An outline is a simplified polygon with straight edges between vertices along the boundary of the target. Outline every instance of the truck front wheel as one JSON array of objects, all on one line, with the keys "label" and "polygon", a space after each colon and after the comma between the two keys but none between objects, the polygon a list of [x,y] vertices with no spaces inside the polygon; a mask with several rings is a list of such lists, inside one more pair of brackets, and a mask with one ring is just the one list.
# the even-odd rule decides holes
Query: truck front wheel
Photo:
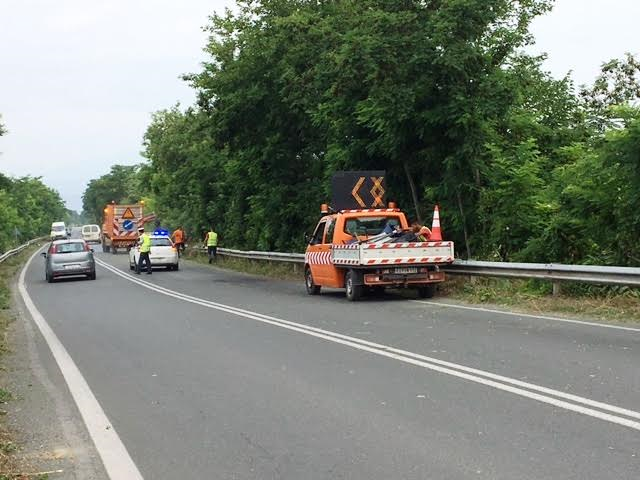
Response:
[{"label": "truck front wheel", "polygon": [[320,291],[321,287],[317,285],[313,282],[313,278],[309,267],[308,266],[305,270],[305,280],[306,290],[309,295],[316,295],[320,293]]},{"label": "truck front wheel", "polygon": [[357,280],[357,274],[352,270],[348,270],[345,276],[345,288],[346,296],[349,301],[357,301],[362,295],[363,285],[359,284]]}]

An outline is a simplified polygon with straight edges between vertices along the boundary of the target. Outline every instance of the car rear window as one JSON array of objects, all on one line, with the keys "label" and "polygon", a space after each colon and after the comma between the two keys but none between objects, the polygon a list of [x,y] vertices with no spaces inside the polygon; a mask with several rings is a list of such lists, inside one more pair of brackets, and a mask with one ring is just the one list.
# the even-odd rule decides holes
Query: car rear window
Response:
[{"label": "car rear window", "polygon": [[81,252],[85,250],[85,244],[78,242],[74,242],[72,243],[64,243],[56,245],[56,253],[70,253]]},{"label": "car rear window", "polygon": [[99,231],[99,227],[94,225],[94,226],[91,227],[91,231],[95,233],[98,233]]},{"label": "car rear window", "polygon": [[154,246],[172,246],[172,241],[168,238],[152,238],[151,241],[151,245]]}]

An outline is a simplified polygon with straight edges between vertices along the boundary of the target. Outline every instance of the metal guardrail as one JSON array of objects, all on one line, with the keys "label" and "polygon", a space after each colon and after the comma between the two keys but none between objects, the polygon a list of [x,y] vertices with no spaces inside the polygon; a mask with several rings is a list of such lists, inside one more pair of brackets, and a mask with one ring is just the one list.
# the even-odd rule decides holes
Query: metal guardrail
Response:
[{"label": "metal guardrail", "polygon": [[562,281],[570,281],[606,285],[640,286],[640,268],[581,265],[553,264],[525,263],[516,263],[457,260],[452,264],[442,269],[448,273],[481,276],[547,280],[555,282]]},{"label": "metal guardrail", "polygon": [[275,261],[293,263],[304,264],[305,260],[305,255],[300,253],[262,252],[264,251],[245,251],[222,248],[217,249],[218,254],[231,257],[258,260]]},{"label": "metal guardrail", "polygon": [[[619,285],[640,287],[640,268],[580,265],[527,263],[493,262],[466,260],[456,260],[451,264],[440,268],[447,273],[464,275],[545,280],[554,282],[571,281],[604,285]],[[218,248],[218,254],[225,256],[248,259],[299,264],[304,264],[305,255],[300,253],[290,253],[236,250],[223,248]]]},{"label": "metal guardrail", "polygon": [[22,245],[13,249],[9,250],[1,255],[0,256],[0,264],[8,258],[19,253],[33,244],[43,240],[48,237],[38,237],[40,238],[33,239]]}]

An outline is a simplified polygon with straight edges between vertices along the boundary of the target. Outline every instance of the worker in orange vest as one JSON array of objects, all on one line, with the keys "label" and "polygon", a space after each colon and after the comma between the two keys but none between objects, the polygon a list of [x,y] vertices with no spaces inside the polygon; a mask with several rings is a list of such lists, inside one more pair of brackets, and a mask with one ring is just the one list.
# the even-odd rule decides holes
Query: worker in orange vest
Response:
[{"label": "worker in orange vest", "polygon": [[175,245],[179,255],[184,252],[185,246],[185,234],[182,226],[180,226],[172,233],[171,237]]}]

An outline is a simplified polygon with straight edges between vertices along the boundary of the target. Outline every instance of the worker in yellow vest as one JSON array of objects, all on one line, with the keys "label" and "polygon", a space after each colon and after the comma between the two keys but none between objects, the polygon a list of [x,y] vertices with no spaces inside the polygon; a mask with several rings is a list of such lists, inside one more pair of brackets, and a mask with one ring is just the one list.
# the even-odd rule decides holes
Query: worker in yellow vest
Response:
[{"label": "worker in yellow vest", "polygon": [[212,225],[209,231],[205,237],[205,245],[206,243],[209,259],[209,265],[216,259],[217,254],[218,238],[218,234],[214,230]]},{"label": "worker in yellow vest", "polygon": [[149,234],[145,232],[143,227],[138,228],[139,238],[139,257],[138,261],[136,265],[136,269],[135,273],[140,275],[143,265],[143,261],[146,266],[147,274],[152,274],[152,271],[150,258],[151,242],[151,238]]}]

